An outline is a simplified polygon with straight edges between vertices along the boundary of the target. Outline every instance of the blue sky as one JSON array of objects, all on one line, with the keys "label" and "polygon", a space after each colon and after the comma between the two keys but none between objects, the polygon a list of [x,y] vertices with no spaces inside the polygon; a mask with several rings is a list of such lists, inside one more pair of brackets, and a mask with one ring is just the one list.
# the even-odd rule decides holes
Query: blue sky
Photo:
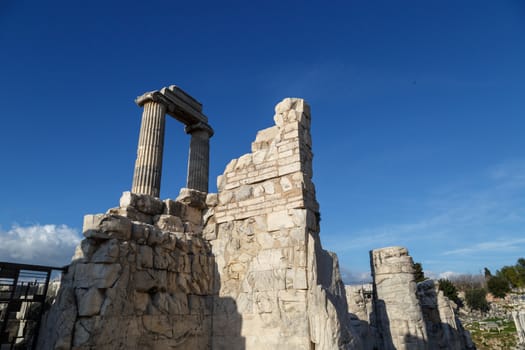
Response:
[{"label": "blue sky", "polygon": [[[493,270],[525,256],[525,68],[525,4],[521,1],[266,1],[262,2],[92,1],[88,2],[5,0],[0,3],[0,96],[2,123],[0,129],[0,197],[0,260],[62,265],[68,261],[79,238],[83,214],[104,212],[117,204],[122,192],[130,189],[142,110],[132,100],[141,93],[175,83],[201,101],[215,131],[211,147],[211,188],[229,160],[248,152],[257,130],[272,126],[273,106],[285,97],[303,97],[311,104],[313,117],[314,176],[322,218],[322,245],[338,253],[347,280],[363,279],[369,269],[368,250],[391,245],[404,245],[429,273],[478,273],[486,266]],[[189,139],[179,123],[168,119],[161,197],[174,198],[185,181]]]}]

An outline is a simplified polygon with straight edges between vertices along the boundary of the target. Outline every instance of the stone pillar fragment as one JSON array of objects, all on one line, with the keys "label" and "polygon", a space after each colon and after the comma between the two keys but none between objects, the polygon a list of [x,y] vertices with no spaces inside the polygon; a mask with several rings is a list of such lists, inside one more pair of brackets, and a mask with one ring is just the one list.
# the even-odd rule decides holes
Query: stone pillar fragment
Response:
[{"label": "stone pillar fragment", "polygon": [[186,126],[185,131],[192,136],[191,137],[188,161],[187,188],[196,190],[207,193],[208,192],[209,172],[209,140],[213,133],[212,127],[205,123],[197,123],[197,124]]},{"label": "stone pillar fragment", "polygon": [[520,344],[525,344],[525,310],[519,310],[517,311],[513,311],[512,314],[515,325],[516,326],[519,343]]},{"label": "stone pillar fragment", "polygon": [[138,194],[142,194],[159,197],[160,193],[160,188],[162,168],[162,162],[164,142],[166,104],[162,95],[157,92],[150,92],[136,99],[136,103],[140,106],[144,107],[141,126],[132,187],[132,192]]},{"label": "stone pillar fragment", "polygon": [[370,251],[373,282],[373,317],[372,321],[382,336],[380,349],[389,350],[426,350],[428,338],[419,301],[416,294],[416,285],[412,258],[408,254],[407,249],[402,247],[389,247]]}]

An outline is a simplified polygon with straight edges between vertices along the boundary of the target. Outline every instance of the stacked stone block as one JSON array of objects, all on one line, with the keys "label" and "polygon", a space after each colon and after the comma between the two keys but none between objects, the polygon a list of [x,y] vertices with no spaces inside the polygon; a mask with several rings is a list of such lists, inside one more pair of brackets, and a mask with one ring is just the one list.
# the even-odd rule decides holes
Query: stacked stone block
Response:
[{"label": "stacked stone block", "polygon": [[[264,349],[274,348],[285,349],[321,349],[350,348],[356,341],[346,328],[347,306],[336,258],[321,249],[319,238],[319,207],[315,197],[315,189],[312,181],[312,158],[310,128],[310,108],[303,100],[289,98],[276,105],[274,119],[276,125],[258,132],[256,139],[252,144],[252,152],[230,162],[217,182],[219,192],[217,205],[210,209],[213,213],[204,229],[204,236],[210,240],[220,276],[219,298],[232,298],[242,319],[241,338],[225,330],[213,333],[212,345],[219,346],[230,344],[233,348]],[[328,261],[328,277],[320,273],[319,260]],[[228,318],[227,314],[214,313],[214,325]]]},{"label": "stacked stone block", "polygon": [[[41,337],[40,349],[145,349],[160,348],[183,349],[204,349],[208,347],[210,338],[214,267],[214,260],[208,244],[202,237],[202,210],[206,194],[184,191],[178,199],[162,201],[155,197],[124,192],[118,208],[110,209],[107,214],[85,215],[83,233],[85,238],[78,248],[64,280],[57,302],[47,321],[47,337]],[[192,196],[202,200],[196,202]]]}]

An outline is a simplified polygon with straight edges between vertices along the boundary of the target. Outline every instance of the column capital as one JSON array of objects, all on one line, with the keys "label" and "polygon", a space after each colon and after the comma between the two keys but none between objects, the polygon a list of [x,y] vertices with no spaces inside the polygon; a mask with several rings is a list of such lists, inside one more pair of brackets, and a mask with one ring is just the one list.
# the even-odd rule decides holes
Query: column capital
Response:
[{"label": "column capital", "polygon": [[195,131],[203,131],[207,133],[210,138],[214,135],[214,131],[210,125],[206,123],[202,122],[199,122],[194,124],[185,126],[185,131],[187,134],[191,134]]},{"label": "column capital", "polygon": [[143,107],[146,103],[151,102],[155,102],[161,104],[162,104],[168,108],[170,104],[169,100],[159,91],[155,90],[156,91],[147,92],[140,96],[135,99],[135,102],[138,106]]}]

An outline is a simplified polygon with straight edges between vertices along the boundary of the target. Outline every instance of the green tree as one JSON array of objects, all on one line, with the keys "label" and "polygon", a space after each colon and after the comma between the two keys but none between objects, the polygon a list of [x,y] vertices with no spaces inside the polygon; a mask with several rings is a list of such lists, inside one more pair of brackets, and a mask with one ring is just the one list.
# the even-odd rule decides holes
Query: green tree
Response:
[{"label": "green tree", "polygon": [[414,263],[413,268],[414,266],[414,270],[415,282],[417,283],[421,282],[427,279],[424,274],[423,269],[421,263],[417,262],[418,263]]},{"label": "green tree", "polygon": [[484,276],[486,280],[490,279],[492,277],[492,273],[491,272],[486,266],[484,269]]},{"label": "green tree", "polygon": [[487,282],[487,287],[489,292],[493,294],[496,297],[500,298],[504,298],[508,292],[510,292],[510,288],[509,283],[506,279],[500,276],[492,276]]},{"label": "green tree", "polygon": [[499,269],[495,275],[505,280],[513,287],[519,287],[523,284],[522,283],[520,276],[517,269],[513,266],[503,266],[500,271]]},{"label": "green tree", "polygon": [[519,258],[516,265],[515,265],[517,272],[518,276],[519,274],[520,287],[524,287],[525,285],[525,259],[523,258]]},{"label": "green tree", "polygon": [[439,279],[438,282],[438,286],[439,290],[443,291],[444,296],[446,296],[446,297],[454,302],[460,307],[462,306],[462,302],[461,300],[458,296],[458,291],[454,284],[449,280],[447,279]]},{"label": "green tree", "polygon": [[485,312],[489,310],[489,305],[486,299],[487,290],[480,288],[477,288],[466,291],[465,295],[465,299],[468,306],[472,309],[481,311]]}]

